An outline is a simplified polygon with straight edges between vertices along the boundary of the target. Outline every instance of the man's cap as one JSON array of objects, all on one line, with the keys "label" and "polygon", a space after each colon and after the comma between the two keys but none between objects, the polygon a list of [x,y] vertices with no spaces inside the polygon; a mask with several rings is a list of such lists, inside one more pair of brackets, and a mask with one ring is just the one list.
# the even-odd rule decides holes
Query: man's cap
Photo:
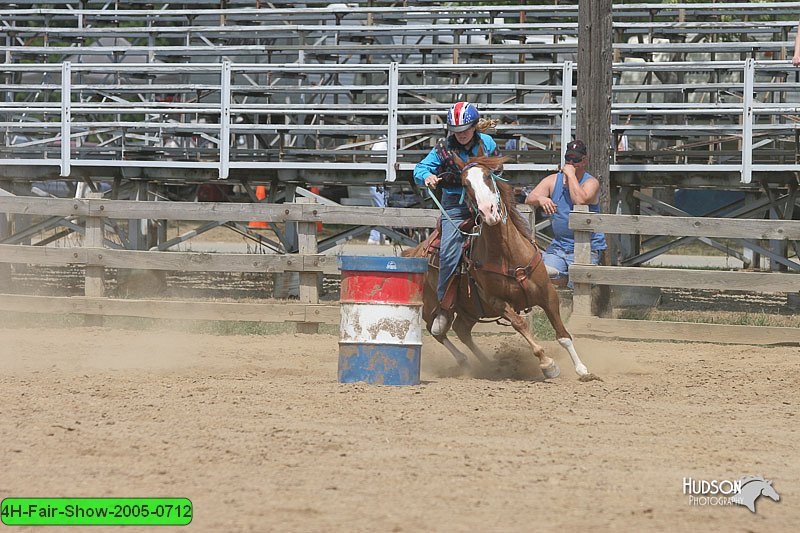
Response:
[{"label": "man's cap", "polygon": [[584,142],[580,140],[573,140],[567,144],[565,156],[573,156],[582,157],[587,155],[587,150],[586,146]]}]

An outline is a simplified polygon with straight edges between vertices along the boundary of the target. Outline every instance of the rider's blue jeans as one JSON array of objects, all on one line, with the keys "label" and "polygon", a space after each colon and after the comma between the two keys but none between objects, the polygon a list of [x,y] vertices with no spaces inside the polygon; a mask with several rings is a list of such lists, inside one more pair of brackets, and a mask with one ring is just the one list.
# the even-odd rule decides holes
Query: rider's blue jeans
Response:
[{"label": "rider's blue jeans", "polygon": [[439,272],[437,291],[439,302],[443,300],[447,282],[454,273],[458,265],[465,237],[457,228],[464,220],[468,219],[471,215],[465,203],[459,203],[461,194],[452,194],[444,191],[442,197],[442,207],[455,224],[451,223],[446,217],[442,216],[442,234],[440,247]]}]

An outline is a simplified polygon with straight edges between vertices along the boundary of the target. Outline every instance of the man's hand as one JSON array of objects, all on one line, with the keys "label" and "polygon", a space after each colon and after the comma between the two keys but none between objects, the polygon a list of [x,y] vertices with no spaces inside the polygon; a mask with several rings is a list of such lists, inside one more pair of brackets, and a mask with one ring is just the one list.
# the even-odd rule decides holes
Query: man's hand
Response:
[{"label": "man's hand", "polygon": [[794,55],[792,59],[792,64],[795,66],[800,66],[800,55]]},{"label": "man's hand", "polygon": [[435,189],[438,185],[438,183],[442,180],[438,176],[433,174],[429,174],[425,179],[424,182],[425,186],[431,189]]},{"label": "man's hand", "polygon": [[570,177],[577,177],[576,173],[576,169],[574,165],[570,162],[566,162],[562,168],[561,170],[564,175]]},{"label": "man's hand", "polygon": [[540,205],[542,209],[545,213],[549,215],[553,215],[557,211],[557,207],[550,197],[540,198]]}]

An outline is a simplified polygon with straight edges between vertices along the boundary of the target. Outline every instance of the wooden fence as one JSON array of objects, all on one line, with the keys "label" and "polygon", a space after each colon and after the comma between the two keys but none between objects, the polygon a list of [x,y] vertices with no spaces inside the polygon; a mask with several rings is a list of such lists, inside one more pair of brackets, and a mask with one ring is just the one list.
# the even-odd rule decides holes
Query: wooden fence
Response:
[{"label": "wooden fence", "polygon": [[737,239],[800,241],[800,220],[771,220],[594,214],[586,212],[586,206],[577,206],[570,216],[569,226],[575,231],[575,264],[570,267],[570,277],[574,284],[573,313],[570,322],[573,332],[602,336],[692,341],[697,340],[712,342],[752,344],[800,343],[800,330],[796,328],[745,326],[611,319],[603,319],[591,315],[591,285],[604,285],[699,289],[713,289],[733,291],[780,292],[791,294],[800,292],[800,273],[703,270],[694,269],[605,266],[592,265],[590,259],[590,240],[592,232],[615,234],[715,237]]},{"label": "wooden fence", "polygon": [[[74,313],[88,315],[117,315],[156,318],[177,318],[204,320],[241,320],[306,324],[305,330],[313,331],[319,323],[339,323],[339,306],[319,304],[318,274],[338,274],[337,257],[317,254],[317,223],[352,225],[385,225],[388,220],[395,227],[431,228],[435,226],[439,212],[427,209],[329,206],[316,204],[304,198],[295,203],[279,204],[249,203],[197,203],[126,201],[99,199],[51,199],[28,197],[0,197],[0,213],[11,213],[85,219],[86,234],[83,247],[63,248],[0,244],[0,263],[24,263],[55,266],[85,265],[85,295],[81,297],[53,297],[0,294],[0,309],[23,312]],[[114,249],[102,246],[106,219],[141,219],[197,221],[243,221],[298,222],[299,254],[263,254],[138,251]],[[299,273],[299,302],[247,303],[114,299],[106,297],[104,280],[105,268],[115,268],[194,272],[226,272]]]},{"label": "wooden fence", "polygon": [[[81,297],[59,297],[0,294],[0,311],[71,313],[93,316],[108,315],[206,320],[238,320],[299,323],[299,330],[314,331],[319,323],[338,324],[339,316],[338,304],[320,304],[317,279],[320,274],[338,274],[336,257],[317,253],[317,222],[330,224],[433,228],[440,212],[428,209],[325,206],[301,198],[296,204],[147,202],[98,199],[63,199],[0,196],[0,212],[85,219],[85,246],[69,248],[0,244],[0,263],[24,263],[55,266],[85,265],[85,295]],[[795,293],[800,291],[800,275],[785,273],[737,272],[589,265],[589,238],[592,231],[622,234],[697,236],[748,239],[800,239],[800,221],[782,221],[591,214],[577,211],[570,215],[570,225],[576,232],[575,262],[570,271],[575,285],[570,329],[581,335],[610,335],[624,327],[628,337],[751,343],[800,342],[800,332],[793,328],[747,327],[603,319],[591,316],[591,284],[720,289]],[[120,250],[105,247],[103,237],[107,219],[140,219],[196,221],[243,221],[298,222],[299,254],[243,254]],[[273,273],[296,272],[300,273],[300,299],[296,302],[257,303],[116,299],[105,296],[105,268],[198,272],[252,272]]]}]

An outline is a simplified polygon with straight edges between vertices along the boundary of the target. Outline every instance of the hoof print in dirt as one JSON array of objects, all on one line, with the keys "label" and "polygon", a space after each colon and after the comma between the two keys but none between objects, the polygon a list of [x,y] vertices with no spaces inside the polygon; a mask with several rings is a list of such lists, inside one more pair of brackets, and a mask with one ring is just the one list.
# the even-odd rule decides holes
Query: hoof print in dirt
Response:
[{"label": "hoof print in dirt", "polygon": [[586,374],[579,377],[579,381],[582,382],[598,381],[603,382],[604,380],[595,374],[589,373],[590,374]]}]

